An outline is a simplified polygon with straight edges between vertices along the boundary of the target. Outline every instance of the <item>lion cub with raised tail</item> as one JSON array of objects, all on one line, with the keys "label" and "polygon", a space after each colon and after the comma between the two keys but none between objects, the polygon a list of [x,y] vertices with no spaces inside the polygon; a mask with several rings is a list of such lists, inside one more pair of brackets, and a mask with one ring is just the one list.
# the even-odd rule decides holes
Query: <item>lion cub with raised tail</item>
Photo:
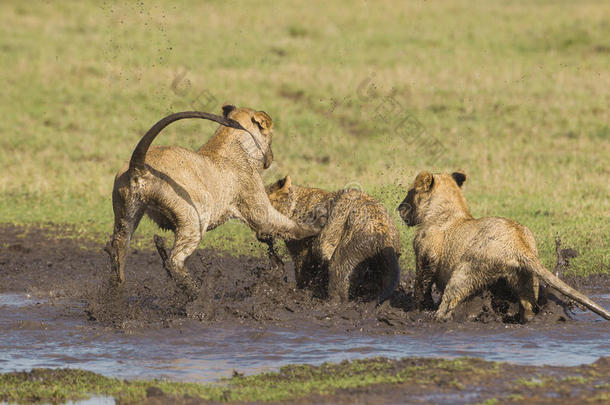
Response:
[{"label": "lion cub with raised tail", "polygon": [[[299,239],[318,233],[320,229],[312,224],[297,224],[274,209],[269,202],[261,174],[273,161],[272,149],[273,121],[267,113],[225,104],[222,116],[194,111],[175,113],[164,118],[151,127],[136,146],[129,161],[116,174],[112,196],[115,220],[113,235],[106,249],[110,255],[116,280],[119,285],[125,281],[125,261],[131,238],[142,217],[146,214],[162,228],[172,230],[175,236],[171,253],[167,252],[161,238],[156,237],[155,241],[168,275],[194,300],[198,294],[198,288],[185,266],[185,261],[194,251],[207,231],[215,228],[232,218],[240,219],[256,232],[287,238]],[[172,122],[188,118],[208,119],[221,124],[210,139],[199,150],[195,151],[176,146],[150,146],[157,135]]]},{"label": "lion cub with raised tail", "polygon": [[545,268],[539,259],[536,245],[532,232],[526,227],[508,219],[498,217],[472,218],[461,190],[467,176],[460,171],[449,174],[434,174],[424,171],[417,175],[405,198],[399,207],[400,215],[407,225],[418,227],[413,243],[416,256],[416,272],[415,297],[418,307],[422,309],[433,305],[431,290],[434,283],[443,293],[440,305],[435,315],[436,320],[446,320],[450,318],[455,307],[466,298],[479,290],[489,287],[502,277],[519,297],[521,322],[527,322],[533,318],[539,290],[539,279],[603,317],[610,320],[610,312],[566,284]]},{"label": "lion cub with raised tail", "polygon": [[[377,299],[379,305],[391,295],[398,283],[400,272],[398,257],[400,253],[400,240],[398,231],[389,214],[382,204],[367,194],[356,189],[347,189],[334,192],[292,185],[290,177],[287,176],[266,188],[271,204],[280,212],[296,222],[305,222],[312,217],[327,217],[326,224],[318,235],[298,240],[285,240],[286,246],[294,262],[297,285],[302,288],[312,284],[317,276],[323,280],[326,272],[328,279],[328,297],[344,301],[358,297],[367,300]],[[273,252],[271,240],[270,252]]]}]

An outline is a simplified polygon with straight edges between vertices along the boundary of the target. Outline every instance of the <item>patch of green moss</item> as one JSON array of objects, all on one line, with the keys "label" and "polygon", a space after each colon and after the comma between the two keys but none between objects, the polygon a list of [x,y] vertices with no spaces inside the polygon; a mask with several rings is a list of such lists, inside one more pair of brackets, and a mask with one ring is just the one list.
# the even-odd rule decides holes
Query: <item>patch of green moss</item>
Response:
[{"label": "patch of green moss", "polygon": [[588,381],[588,379],[582,376],[569,376],[562,379],[561,382],[565,383],[574,384],[586,384]]},{"label": "patch of green moss", "polygon": [[455,372],[479,373],[476,364],[493,364],[474,359],[458,359],[454,360],[413,358],[396,361],[383,358],[349,361],[336,364],[326,363],[319,366],[293,365],[283,367],[279,371],[250,376],[235,375],[216,384],[183,383],[158,380],[145,381],[137,380],[124,380],[106,377],[87,371],[67,369],[34,369],[29,372],[16,372],[0,375],[0,400],[12,402],[60,402],[87,398],[93,395],[112,396],[124,402],[142,401],[151,389],[161,390],[164,395],[179,397],[191,397],[219,401],[282,401],[299,398],[310,394],[329,395],[340,389],[364,387],[380,384],[415,383],[425,385],[442,383],[454,388],[463,389],[464,384],[451,375]]},{"label": "patch of green moss", "polygon": [[479,405],[495,405],[499,403],[499,400],[495,398],[490,398],[483,402],[479,403]]},{"label": "patch of green moss", "polygon": [[[37,369],[27,372],[14,372],[0,375],[0,401],[24,403],[60,403],[70,400],[86,399],[91,396],[109,396],[122,403],[142,402],[150,395],[162,395],[169,401],[191,398],[224,402],[287,402],[314,395],[323,397],[340,394],[342,390],[357,389],[382,385],[401,390],[415,387],[432,392],[452,392],[467,391],[480,386],[491,386],[498,390],[495,397],[484,400],[483,404],[494,404],[498,402],[517,402],[534,395],[545,395],[549,393],[568,395],[572,392],[582,392],[581,398],[594,398],[602,402],[607,399],[607,385],[601,379],[582,377],[583,372],[592,368],[585,366],[568,370],[562,377],[550,377],[542,370],[522,372],[509,365],[470,358],[446,359],[408,358],[393,361],[384,357],[363,360],[345,361],[337,364],[325,363],[319,366],[303,365],[291,365],[283,367],[278,371],[249,376],[244,376],[236,372],[233,377],[211,384],[186,383],[161,380],[125,380],[107,377],[88,371],[68,369]],[[503,385],[520,387],[519,390],[504,391]],[[529,393],[521,395],[523,389]]]},{"label": "patch of green moss", "polygon": [[536,377],[533,378],[528,379],[524,378],[521,378],[516,381],[517,384],[520,385],[530,388],[542,387],[545,383],[546,382]]}]

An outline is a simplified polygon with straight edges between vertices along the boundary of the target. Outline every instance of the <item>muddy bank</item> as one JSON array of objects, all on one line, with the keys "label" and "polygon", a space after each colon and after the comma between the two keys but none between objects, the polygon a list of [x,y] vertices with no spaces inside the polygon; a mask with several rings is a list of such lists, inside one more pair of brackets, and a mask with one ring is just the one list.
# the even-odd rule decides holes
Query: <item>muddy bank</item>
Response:
[{"label": "muddy bank", "polygon": [[[267,260],[249,257],[235,257],[204,249],[196,251],[186,264],[201,288],[201,297],[193,302],[188,302],[182,293],[166,276],[156,252],[132,250],[127,263],[127,283],[119,289],[113,288],[109,282],[109,261],[101,247],[86,241],[81,241],[62,236],[61,229],[56,236],[47,230],[26,229],[9,226],[3,226],[0,255],[1,291],[26,291],[35,295],[84,300],[87,304],[86,313],[91,321],[120,328],[161,325],[168,326],[175,320],[190,318],[209,324],[234,322],[289,327],[312,323],[319,326],[343,330],[398,333],[409,326],[430,322],[432,313],[414,310],[411,273],[404,276],[399,288],[382,308],[376,308],[370,303],[353,302],[337,305],[315,297],[310,290],[296,289],[292,268],[289,262],[284,269],[271,270]],[[518,304],[499,283],[493,294],[485,293],[471,299],[456,311],[454,322],[460,324],[467,320],[488,323],[516,322]],[[569,305],[552,295],[541,294],[541,309],[534,323],[539,324],[562,322],[570,319]],[[596,276],[591,279],[591,286],[610,285],[610,277]],[[588,280],[575,279],[580,289],[587,290]]]},{"label": "muddy bank", "polygon": [[[0,292],[22,292],[50,298],[68,298],[85,302],[83,316],[93,323],[117,328],[171,326],[173,322],[189,318],[209,325],[246,324],[252,326],[276,326],[286,328],[302,328],[306,325],[346,332],[355,331],[370,333],[407,333],[411,327],[440,327],[432,322],[432,312],[415,310],[412,296],[413,284],[411,273],[404,275],[399,287],[386,304],[377,309],[372,303],[355,302],[336,304],[315,297],[310,290],[296,289],[293,270],[288,260],[284,269],[271,270],[267,259],[241,256],[235,257],[204,249],[197,250],[187,262],[189,270],[201,287],[201,295],[195,302],[188,302],[179,289],[168,279],[157,252],[132,250],[127,262],[126,284],[119,289],[113,288],[108,281],[110,276],[109,260],[100,245],[67,237],[62,229],[53,234],[51,230],[29,229],[4,224],[0,230]],[[472,298],[456,310],[454,321],[442,325],[443,329],[463,328],[465,324],[485,324],[490,327],[516,323],[519,306],[500,282],[493,291]],[[572,306],[552,294],[541,293],[540,312],[530,326],[541,328],[561,322],[570,322]],[[577,278],[567,280],[585,292],[593,288],[610,292],[610,276],[596,275],[587,279]]]}]

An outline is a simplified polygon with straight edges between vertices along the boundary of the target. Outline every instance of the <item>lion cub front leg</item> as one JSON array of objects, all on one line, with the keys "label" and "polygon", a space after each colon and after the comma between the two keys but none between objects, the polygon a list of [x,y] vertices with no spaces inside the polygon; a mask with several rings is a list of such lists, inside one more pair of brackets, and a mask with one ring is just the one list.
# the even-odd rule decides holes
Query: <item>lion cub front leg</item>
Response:
[{"label": "lion cub front leg", "polygon": [[470,295],[475,292],[475,284],[472,282],[471,267],[470,263],[463,262],[458,265],[454,271],[444,291],[441,302],[437,311],[435,314],[435,320],[440,321],[445,321],[450,319],[453,311],[457,305]]},{"label": "lion cub front leg", "polygon": [[414,296],[417,310],[429,310],[434,308],[434,302],[432,296],[432,287],[434,276],[434,271],[424,258],[423,255],[418,255],[416,259],[416,274],[414,290]]},{"label": "lion cub front leg", "polygon": [[284,264],[282,260],[275,249],[274,243],[274,239],[272,237],[268,237],[261,235],[257,235],[257,239],[262,243],[267,244],[267,252],[269,260],[270,260],[272,269],[274,270],[284,266]]},{"label": "lion cub front leg", "polygon": [[299,224],[287,217],[283,215],[273,207],[269,201],[265,193],[260,201],[265,201],[253,206],[247,205],[241,209],[241,213],[247,223],[257,234],[257,238],[262,239],[267,239],[271,237],[278,237],[285,240],[298,240],[317,235],[320,231],[327,218],[317,218],[310,224]]}]

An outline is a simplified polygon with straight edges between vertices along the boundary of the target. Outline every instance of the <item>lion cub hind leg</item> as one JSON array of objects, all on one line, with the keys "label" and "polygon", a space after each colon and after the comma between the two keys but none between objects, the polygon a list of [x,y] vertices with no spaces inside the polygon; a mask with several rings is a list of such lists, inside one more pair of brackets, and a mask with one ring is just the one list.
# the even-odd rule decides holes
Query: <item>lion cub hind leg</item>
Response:
[{"label": "lion cub hind leg", "polygon": [[400,278],[400,267],[398,261],[398,256],[394,248],[390,247],[385,247],[379,255],[381,259],[381,281],[380,292],[377,300],[377,304],[380,305],[389,298],[399,284]]},{"label": "lion cub hind leg", "polygon": [[328,264],[328,296],[332,301],[347,302],[349,298],[349,277],[353,267],[348,261],[343,258],[339,258],[333,257]]},{"label": "lion cub hind leg", "polygon": [[129,247],[131,238],[141,219],[144,213],[142,206],[136,201],[131,201],[127,207],[123,206],[115,205],[115,220],[114,231],[110,241],[104,250],[111,256],[112,265],[112,269],[115,274],[117,284],[120,285],[125,282],[124,267],[125,269],[125,261]]},{"label": "lion cub hind leg", "polygon": [[171,268],[171,264],[169,260],[169,255],[167,252],[165,245],[165,238],[158,235],[154,235],[153,239],[157,250],[161,258],[164,268],[166,271],[169,278],[172,278]]},{"label": "lion cub hind leg", "polygon": [[[358,237],[354,238],[344,237],[335,250],[328,266],[328,296],[333,300],[347,301],[350,297],[350,290],[356,291],[361,286],[352,284],[364,281],[363,277],[358,277],[357,270],[366,270],[372,265],[373,259],[380,255],[371,246],[369,238],[363,237]],[[381,285],[373,286],[381,295]],[[382,270],[378,268],[381,263],[375,263],[375,271]],[[381,276],[375,282],[382,283]]]},{"label": "lion cub hind leg", "polygon": [[[198,294],[198,289],[194,281],[185,266],[185,261],[194,251],[202,239],[202,233],[200,232],[199,223],[185,225],[179,226],[176,230],[174,244],[169,257],[164,260],[164,266],[169,275],[184,292],[190,300],[196,299]],[[164,255],[161,250],[158,250],[163,261]]]},{"label": "lion cub hind leg", "polygon": [[344,238],[336,248],[332,256],[328,262],[328,295],[331,300],[344,302],[348,301],[350,293],[350,282],[355,268],[366,259],[366,255],[363,254],[362,247],[357,239]]},{"label": "lion cub hind leg", "polygon": [[528,322],[534,318],[537,305],[539,285],[537,277],[533,276],[529,271],[516,265],[507,264],[502,266],[501,277],[506,283],[511,292],[519,300],[519,320],[522,324]]},{"label": "lion cub hind leg", "polygon": [[535,316],[534,309],[536,308],[537,304],[539,288],[539,282],[537,278],[526,271],[520,269],[518,279],[518,284],[515,290],[518,294],[520,303],[520,319],[521,323],[526,323],[532,320]]}]

